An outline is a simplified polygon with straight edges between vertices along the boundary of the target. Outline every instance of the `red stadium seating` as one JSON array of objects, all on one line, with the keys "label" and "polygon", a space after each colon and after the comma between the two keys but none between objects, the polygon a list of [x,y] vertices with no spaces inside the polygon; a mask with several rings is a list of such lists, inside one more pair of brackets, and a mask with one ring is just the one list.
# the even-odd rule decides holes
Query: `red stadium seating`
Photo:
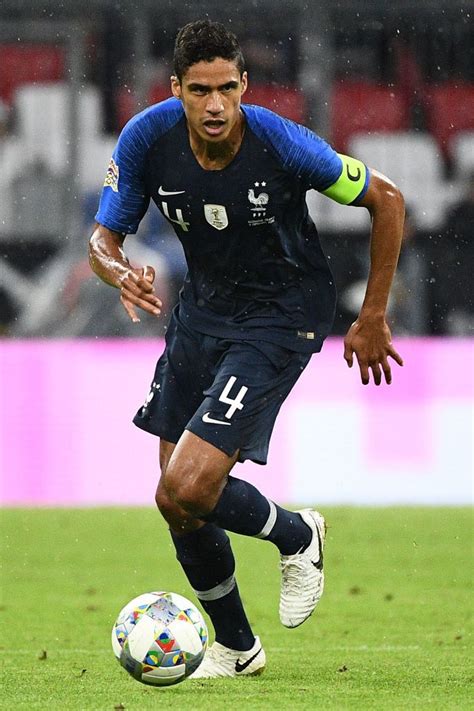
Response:
[{"label": "red stadium seating", "polygon": [[427,86],[426,94],[427,128],[434,136],[443,152],[447,155],[449,151],[451,139],[460,131],[474,131],[474,84],[453,82],[448,82],[440,85]]},{"label": "red stadium seating", "polygon": [[117,115],[117,130],[121,130],[127,122],[137,111],[134,94],[127,88],[121,88],[117,93],[115,98]]},{"label": "red stadium seating", "polygon": [[[135,94],[130,89],[126,88],[119,91],[116,98],[118,130],[121,130],[127,121],[140,110],[136,104]],[[147,99],[147,105],[151,105],[167,99],[172,95],[170,85],[168,82],[164,84],[155,84],[150,87]]]},{"label": "red stadium seating", "polygon": [[283,116],[299,123],[304,123],[307,115],[305,96],[297,87],[268,84],[256,84],[250,82],[249,87],[243,98],[243,103],[256,104],[262,106],[278,113]]},{"label": "red stadium seating", "polygon": [[149,104],[153,104],[158,103],[171,97],[172,95],[170,84],[169,82],[165,82],[167,83],[154,84],[150,89],[148,96],[148,100]]},{"label": "red stadium seating", "polygon": [[11,103],[15,89],[24,84],[35,83],[56,82],[63,78],[65,62],[65,57],[63,48],[40,44],[22,45],[10,44],[0,44],[0,96],[6,103]]},{"label": "red stadium seating", "polygon": [[366,82],[336,82],[333,87],[331,105],[331,142],[340,153],[346,151],[350,139],[355,133],[386,132],[405,130],[409,128],[409,115],[403,93],[394,87],[386,87]]}]

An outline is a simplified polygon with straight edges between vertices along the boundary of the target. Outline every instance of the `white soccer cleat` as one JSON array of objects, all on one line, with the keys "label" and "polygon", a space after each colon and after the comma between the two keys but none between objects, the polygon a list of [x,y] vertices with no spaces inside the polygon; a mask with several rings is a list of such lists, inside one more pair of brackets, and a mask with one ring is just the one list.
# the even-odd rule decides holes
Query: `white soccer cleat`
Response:
[{"label": "white soccer cleat", "polygon": [[311,615],[322,595],[324,587],[323,558],[323,551],[326,525],[323,516],[316,511],[305,509],[297,512],[314,533],[311,542],[305,551],[288,556],[280,555],[280,568],[282,575],[279,612],[281,623],[285,626],[291,628],[299,626]]},{"label": "white soccer cleat", "polygon": [[266,656],[258,636],[257,636],[253,647],[247,651],[240,651],[228,648],[215,641],[211,647],[207,649],[203,660],[195,672],[190,675],[189,679],[204,679],[224,677],[238,677],[248,675],[258,675],[264,672],[266,661]]}]

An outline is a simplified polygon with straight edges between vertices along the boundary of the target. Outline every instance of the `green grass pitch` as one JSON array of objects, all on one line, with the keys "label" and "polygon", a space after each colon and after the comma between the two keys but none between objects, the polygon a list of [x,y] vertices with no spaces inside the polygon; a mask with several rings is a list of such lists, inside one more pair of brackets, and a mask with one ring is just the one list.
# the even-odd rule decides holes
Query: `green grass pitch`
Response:
[{"label": "green grass pitch", "polygon": [[125,709],[134,710],[168,708],[174,711],[288,709],[375,709],[440,710],[473,708],[472,601],[472,510],[465,508],[324,508],[329,525],[326,549],[326,591],[313,617],[297,630],[286,630],[278,622],[279,575],[277,550],[269,543],[234,536],[239,584],[250,618],[265,647],[268,665],[264,676],[236,680],[188,681],[167,689],[150,688],[132,680],[114,659],[110,642],[110,630],[118,610],[133,596],[154,589],[168,589],[194,598],[175,559],[164,524],[153,509],[9,510],[1,511],[2,545],[1,655],[3,664],[3,689],[0,704],[2,710],[33,709]]}]

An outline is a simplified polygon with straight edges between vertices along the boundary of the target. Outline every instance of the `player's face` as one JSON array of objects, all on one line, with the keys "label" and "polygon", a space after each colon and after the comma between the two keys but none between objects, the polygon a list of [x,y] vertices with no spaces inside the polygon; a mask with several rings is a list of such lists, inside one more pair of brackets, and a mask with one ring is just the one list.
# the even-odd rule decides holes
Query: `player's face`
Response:
[{"label": "player's face", "polygon": [[241,98],[247,87],[247,75],[245,71],[241,77],[236,62],[217,58],[211,62],[201,61],[190,66],[180,82],[176,77],[172,77],[172,90],[174,95],[182,101],[190,131],[198,135],[201,139],[215,143],[227,140],[239,127],[241,122],[240,107]]}]

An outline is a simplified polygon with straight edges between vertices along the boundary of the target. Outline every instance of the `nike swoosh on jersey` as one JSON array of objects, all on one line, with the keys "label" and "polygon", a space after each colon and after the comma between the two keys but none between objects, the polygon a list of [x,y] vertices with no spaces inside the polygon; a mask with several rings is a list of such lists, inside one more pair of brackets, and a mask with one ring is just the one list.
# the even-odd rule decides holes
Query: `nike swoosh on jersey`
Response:
[{"label": "nike swoosh on jersey", "polygon": [[212,424],[227,425],[232,425],[230,424],[232,423],[214,419],[209,416],[210,414],[211,413],[207,412],[202,416],[202,421],[206,423]]},{"label": "nike swoosh on jersey", "polygon": [[158,191],[159,195],[163,196],[172,195],[176,195],[185,193],[185,191],[167,191],[163,189],[161,185],[160,184]]},{"label": "nike swoosh on jersey", "polygon": [[255,659],[261,651],[261,647],[255,654],[243,663],[241,665],[240,660],[236,660],[235,666],[235,670],[238,674],[239,673],[245,670]]}]

